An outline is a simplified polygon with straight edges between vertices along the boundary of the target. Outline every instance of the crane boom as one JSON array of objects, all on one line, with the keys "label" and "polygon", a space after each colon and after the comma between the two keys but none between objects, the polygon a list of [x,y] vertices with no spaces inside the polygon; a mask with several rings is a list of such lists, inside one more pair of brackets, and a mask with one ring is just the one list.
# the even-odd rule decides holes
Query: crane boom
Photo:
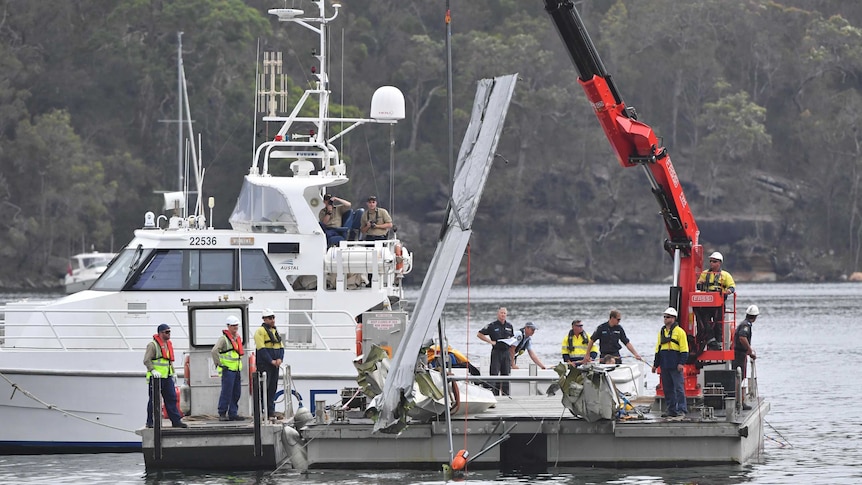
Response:
[{"label": "crane boom", "polygon": [[[703,250],[699,240],[700,233],[669,155],[650,126],[638,120],[635,109],[626,105],[598,53],[572,0],[543,0],[547,11],[579,75],[578,81],[586,94],[620,164],[625,168],[640,166],[647,177],[652,194],[658,203],[668,236],[663,247],[674,259],[674,283],[670,290],[669,305],[679,309],[680,323],[690,337],[696,337],[697,327],[692,306],[716,306],[724,303],[721,294],[696,292],[696,281],[703,268]],[[703,352],[699,360],[720,361],[733,360],[733,351],[726,348],[722,351]]]}]

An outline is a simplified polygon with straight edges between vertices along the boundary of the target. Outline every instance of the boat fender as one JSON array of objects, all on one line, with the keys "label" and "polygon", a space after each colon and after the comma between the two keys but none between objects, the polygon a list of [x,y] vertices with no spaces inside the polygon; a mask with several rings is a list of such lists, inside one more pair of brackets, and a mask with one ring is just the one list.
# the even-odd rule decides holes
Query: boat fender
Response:
[{"label": "boat fender", "polygon": [[282,436],[282,443],[288,453],[288,458],[293,468],[299,471],[305,472],[308,468],[308,464],[307,451],[304,443],[298,431],[290,426],[284,426]]},{"label": "boat fender", "polygon": [[461,449],[455,456],[452,461],[451,468],[457,471],[464,470],[467,464],[467,459],[469,452],[465,449]]},{"label": "boat fender", "polygon": [[396,244],[394,248],[396,264],[395,269],[397,273],[402,273],[404,268],[404,259],[402,255],[402,247],[400,244]]},{"label": "boat fender", "polygon": [[187,386],[182,386],[180,389],[180,395],[181,397],[179,403],[181,412],[185,416],[189,416],[191,413],[191,408],[190,404],[191,398],[191,387]]},{"label": "boat fender", "polygon": [[183,371],[184,369],[184,377],[185,383],[188,387],[190,384],[190,355],[185,355],[184,362]]},{"label": "boat fender", "polygon": [[248,360],[249,380],[248,378],[249,384],[249,395],[253,395],[253,386],[252,382],[256,377],[256,361],[255,352],[250,352]]},{"label": "boat fender", "polygon": [[363,354],[362,341],[363,337],[362,328],[362,323],[357,323],[355,332],[356,336],[356,353],[357,357],[362,356]]},{"label": "boat fender", "polygon": [[294,418],[294,425],[297,430],[299,430],[306,426],[309,423],[314,420],[314,418],[311,413],[308,409],[304,407],[300,407],[296,412]]}]

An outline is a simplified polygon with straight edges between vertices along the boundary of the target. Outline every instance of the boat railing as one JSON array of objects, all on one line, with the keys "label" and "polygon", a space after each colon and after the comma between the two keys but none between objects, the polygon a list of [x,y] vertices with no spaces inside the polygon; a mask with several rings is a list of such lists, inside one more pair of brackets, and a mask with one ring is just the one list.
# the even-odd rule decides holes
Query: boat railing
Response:
[{"label": "boat railing", "polygon": [[[176,349],[188,348],[189,338],[186,310],[101,310],[58,308],[42,308],[11,304],[3,308],[4,317],[0,322],[0,352],[19,349],[36,350],[142,350],[152,338],[157,326],[162,323],[167,323],[174,329],[172,340]],[[351,350],[355,348],[356,322],[347,311],[306,309],[276,310],[278,327],[286,336],[285,346],[289,348],[325,350]],[[204,327],[215,343],[224,324],[221,319]],[[249,332],[250,341],[257,326],[251,321]]]},{"label": "boat railing", "polygon": [[401,242],[397,239],[387,239],[371,241],[341,241],[338,246],[333,246],[328,250],[324,268],[324,272],[328,275],[333,275],[333,280],[328,282],[327,288],[336,289],[341,285],[348,289],[351,287],[345,283],[351,275],[372,275],[371,287],[378,289],[397,286],[401,277],[412,269],[412,258],[407,254],[401,254]]}]

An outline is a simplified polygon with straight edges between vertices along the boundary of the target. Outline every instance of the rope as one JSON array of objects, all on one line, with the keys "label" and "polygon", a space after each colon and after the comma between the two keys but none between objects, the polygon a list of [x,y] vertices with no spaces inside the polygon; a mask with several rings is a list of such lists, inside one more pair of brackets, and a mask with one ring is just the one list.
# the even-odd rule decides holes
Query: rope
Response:
[{"label": "rope", "polygon": [[764,437],[773,441],[780,444],[782,448],[785,446],[789,446],[790,448],[794,447],[790,441],[785,437],[770,423],[765,419],[762,421],[771,429],[776,432],[783,441],[783,442],[780,441],[765,435]]},{"label": "rope", "polygon": [[13,390],[10,400],[14,398],[15,392],[19,391],[27,397],[39,403],[49,410],[57,411],[66,416],[81,420],[95,425],[130,433],[132,434],[136,434],[134,430],[127,429],[99,422],[71,412],[46,402],[34,395],[11,380],[4,374],[0,371],[0,377],[10,384]]},{"label": "rope", "polygon": [[[469,356],[470,344],[470,294],[471,284],[470,280],[471,270],[471,247],[469,241],[466,248],[467,263],[466,270],[467,296],[467,300],[466,315],[467,319],[466,328],[466,336],[467,334],[465,349],[467,357]],[[463,449],[467,449],[468,412],[464,412],[464,440]],[[464,383],[469,384],[469,379],[470,375],[468,366],[467,379]]]}]

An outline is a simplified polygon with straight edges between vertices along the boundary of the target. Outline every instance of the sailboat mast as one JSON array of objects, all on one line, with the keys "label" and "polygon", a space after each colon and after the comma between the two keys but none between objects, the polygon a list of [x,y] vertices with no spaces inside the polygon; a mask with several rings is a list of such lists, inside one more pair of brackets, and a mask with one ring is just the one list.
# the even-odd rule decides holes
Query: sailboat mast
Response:
[{"label": "sailboat mast", "polygon": [[178,135],[178,141],[177,145],[178,153],[178,183],[177,190],[181,192],[184,190],[183,177],[183,88],[182,50],[182,31],[177,32],[178,43],[177,64],[178,86],[177,92],[178,98],[178,113],[177,117]]}]

